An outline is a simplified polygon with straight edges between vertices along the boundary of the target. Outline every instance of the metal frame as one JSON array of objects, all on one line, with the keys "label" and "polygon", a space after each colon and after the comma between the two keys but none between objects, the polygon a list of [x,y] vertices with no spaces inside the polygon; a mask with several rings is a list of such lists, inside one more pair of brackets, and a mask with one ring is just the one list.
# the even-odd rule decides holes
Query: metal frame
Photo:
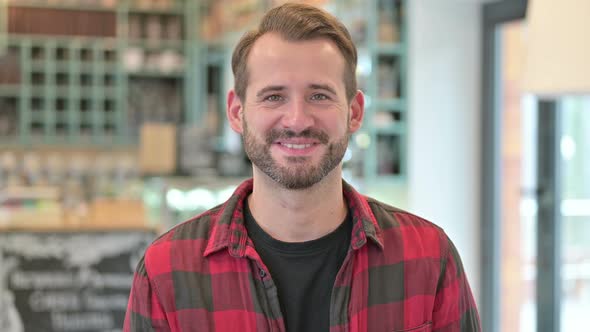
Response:
[{"label": "metal frame", "polygon": [[483,330],[489,332],[498,332],[500,317],[499,312],[500,276],[500,228],[499,224],[500,212],[500,147],[499,143],[500,115],[496,111],[498,103],[501,99],[500,90],[497,85],[497,74],[499,66],[497,48],[498,38],[496,34],[496,27],[502,23],[525,18],[527,0],[505,0],[498,2],[485,4],[482,9],[483,13],[482,44],[482,58],[483,70],[481,119],[482,123],[481,142],[481,163],[482,167],[481,188],[481,297],[479,305]]},{"label": "metal frame", "polygon": [[537,164],[538,171],[537,178],[538,187],[537,194],[538,208],[537,221],[538,225],[537,238],[537,283],[536,288],[537,310],[537,332],[560,332],[561,290],[561,254],[562,240],[561,231],[562,227],[560,206],[562,193],[561,180],[561,165],[560,142],[562,129],[561,118],[562,113],[558,111],[557,103],[552,100],[544,100],[539,102],[538,107],[539,120],[538,125],[538,144],[537,153],[538,157]]},{"label": "metal frame", "polygon": [[204,87],[203,82],[200,76],[204,70],[203,65],[200,61],[201,55],[199,49],[199,37],[195,28],[201,23],[196,20],[202,16],[201,7],[197,1],[186,1],[185,6],[186,13],[191,13],[191,20],[187,17],[184,18],[185,43],[184,47],[185,59],[186,63],[185,66],[186,70],[184,86],[184,102],[185,106],[184,115],[184,123],[193,124],[197,123],[202,120],[202,115],[204,109],[200,109],[198,101],[195,96],[202,98],[201,100],[207,100],[202,95]]},{"label": "metal frame", "polygon": [[6,32],[8,29],[7,25],[8,25],[7,17],[8,15],[7,10],[7,6],[6,1],[2,0],[0,0],[0,55],[2,55],[4,51],[6,40],[5,41],[5,36]]}]

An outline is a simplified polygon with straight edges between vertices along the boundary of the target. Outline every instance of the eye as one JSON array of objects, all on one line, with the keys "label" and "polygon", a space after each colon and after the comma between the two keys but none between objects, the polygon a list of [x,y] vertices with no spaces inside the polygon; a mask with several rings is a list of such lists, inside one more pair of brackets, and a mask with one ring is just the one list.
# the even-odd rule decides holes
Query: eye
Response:
[{"label": "eye", "polygon": [[318,93],[311,96],[312,101],[313,100],[327,100],[330,98],[326,95],[321,93]]},{"label": "eye", "polygon": [[275,94],[271,95],[270,95],[264,98],[265,101],[276,102],[283,100],[281,99],[283,98],[279,95]]}]

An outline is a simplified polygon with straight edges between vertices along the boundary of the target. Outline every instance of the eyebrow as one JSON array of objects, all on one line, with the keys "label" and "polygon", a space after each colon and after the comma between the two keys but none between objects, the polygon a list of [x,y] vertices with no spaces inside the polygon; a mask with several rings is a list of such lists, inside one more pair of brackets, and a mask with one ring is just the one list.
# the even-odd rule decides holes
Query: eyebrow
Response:
[{"label": "eyebrow", "polygon": [[266,86],[257,92],[256,96],[259,98],[269,92],[277,92],[282,91],[286,89],[284,86]]},{"label": "eyebrow", "polygon": [[[258,91],[256,95],[258,99],[259,98],[266,94],[270,92],[278,92],[286,90],[286,87],[281,85],[270,85],[272,86],[267,86]],[[319,90],[323,90],[335,95],[337,94],[335,90],[329,85],[325,84],[314,84],[316,83],[308,85],[309,89]]]},{"label": "eyebrow", "polygon": [[334,95],[337,95],[336,91],[330,86],[326,84],[311,84],[310,83],[309,88],[316,90],[323,90],[328,92]]}]

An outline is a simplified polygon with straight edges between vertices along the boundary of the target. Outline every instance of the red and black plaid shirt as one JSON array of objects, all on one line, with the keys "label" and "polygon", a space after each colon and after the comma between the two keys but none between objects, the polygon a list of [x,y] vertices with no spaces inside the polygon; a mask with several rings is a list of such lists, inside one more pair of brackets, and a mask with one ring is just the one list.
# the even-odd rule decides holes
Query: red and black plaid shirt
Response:
[{"label": "red and black plaid shirt", "polygon": [[[244,200],[252,192],[253,182],[249,180],[240,185],[227,202],[170,230],[154,242],[147,250],[136,271],[130,296],[124,327],[124,331],[286,331],[278,299],[276,286],[247,234],[243,212]],[[432,223],[359,194],[344,182],[344,193],[353,221],[353,228],[350,249],[336,278],[331,297],[330,318],[330,331],[481,331],[479,317],[457,250],[443,231]]]}]

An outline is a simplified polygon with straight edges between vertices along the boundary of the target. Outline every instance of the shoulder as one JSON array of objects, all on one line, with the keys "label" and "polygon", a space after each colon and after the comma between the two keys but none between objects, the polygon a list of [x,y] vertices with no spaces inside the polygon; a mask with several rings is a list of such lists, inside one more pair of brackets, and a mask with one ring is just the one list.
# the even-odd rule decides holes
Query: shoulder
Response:
[{"label": "shoulder", "polygon": [[367,201],[381,231],[385,247],[390,246],[392,241],[400,242],[395,247],[401,246],[406,253],[412,252],[416,255],[441,256],[448,250],[449,242],[448,238],[443,229],[434,223],[421,217],[406,211],[379,201],[368,196]]},{"label": "shoulder", "polygon": [[432,222],[421,217],[396,207],[387,204],[370,197],[367,197],[367,201],[380,227],[386,229],[393,227],[408,227],[429,228],[434,229],[440,232],[444,232],[441,227]]},{"label": "shoulder", "polygon": [[162,266],[169,266],[177,262],[182,261],[184,257],[191,257],[191,260],[198,260],[202,258],[210,236],[212,227],[218,219],[221,208],[220,205],[177,225],[164,233],[154,240],[148,247],[145,252],[144,261],[148,273],[155,272],[149,267]]}]

